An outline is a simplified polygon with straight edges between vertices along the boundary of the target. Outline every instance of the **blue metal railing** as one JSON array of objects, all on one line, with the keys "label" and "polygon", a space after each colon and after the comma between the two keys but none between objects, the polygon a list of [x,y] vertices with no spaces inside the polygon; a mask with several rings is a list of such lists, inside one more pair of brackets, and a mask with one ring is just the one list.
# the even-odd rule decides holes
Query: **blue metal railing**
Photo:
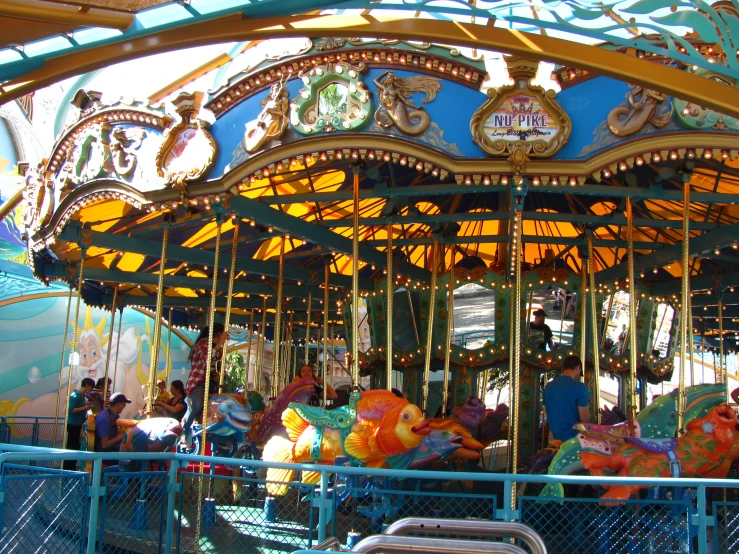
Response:
[{"label": "blue metal railing", "polygon": [[[25,466],[31,462],[78,460],[91,463],[91,484],[87,490],[86,509],[67,522],[57,521],[60,532],[70,536],[71,528],[86,538],[86,553],[111,551],[125,543],[125,549],[136,552],[137,544],[147,544],[145,551],[170,553],[174,551],[236,552],[243,541],[260,541],[274,551],[292,552],[324,541],[330,529],[339,535],[356,529],[359,518],[379,519],[372,523],[390,523],[396,518],[417,516],[460,517],[507,521],[523,521],[544,537],[550,553],[565,552],[575,544],[596,540],[598,553],[649,551],[708,553],[710,540],[716,553],[719,545],[739,545],[739,504],[719,501],[722,490],[739,493],[739,482],[719,479],[663,479],[641,478],[531,475],[410,470],[401,471],[355,467],[270,463],[243,459],[202,457],[180,454],[124,454],[127,460],[170,464],[166,471],[116,473],[103,464],[119,462],[122,454],[79,452],[15,445],[0,445],[0,511],[5,518],[0,545],[9,533],[16,535],[24,533],[5,508],[24,499],[11,498],[8,486],[13,477],[4,468]],[[648,500],[629,500],[610,507],[598,499],[525,497],[512,501],[514,487],[522,483],[577,485],[631,485],[647,487],[655,491]],[[316,472],[321,476],[318,486],[292,482],[287,497],[270,498],[265,491],[265,479],[258,477],[267,467]],[[85,477],[82,473],[27,467],[37,482]],[[221,467],[220,475],[200,475],[184,466],[201,462]],[[55,487],[47,486],[37,493],[52,506],[59,493]],[[350,491],[352,507],[344,516],[336,495]],[[446,491],[440,494],[420,494],[424,484]],[[249,477],[234,476],[234,468],[249,472]],[[670,492],[670,499],[663,499],[656,489]],[[224,499],[238,488],[241,497]],[[634,551],[636,541],[651,543]],[[370,479],[383,487],[368,487]],[[374,526],[365,526],[369,532],[377,532]]]},{"label": "blue metal railing", "polygon": [[56,443],[61,446],[64,423],[64,418],[58,418],[56,422],[54,416],[0,416],[0,443],[21,444],[31,446],[54,447],[54,427],[57,427]]}]

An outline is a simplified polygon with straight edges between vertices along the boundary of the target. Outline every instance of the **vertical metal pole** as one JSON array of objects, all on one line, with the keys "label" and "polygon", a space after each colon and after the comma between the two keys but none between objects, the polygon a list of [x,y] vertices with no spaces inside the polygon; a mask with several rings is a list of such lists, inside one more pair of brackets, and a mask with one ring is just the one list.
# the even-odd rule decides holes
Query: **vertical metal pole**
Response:
[{"label": "vertical metal pole", "polygon": [[[208,343],[204,389],[204,396],[202,420],[203,422],[200,443],[200,455],[205,456],[207,440],[207,418],[209,398],[210,377],[211,373],[213,352],[213,341],[216,307],[216,302],[221,234],[221,222],[219,214],[216,218],[216,238],[211,295],[210,301]],[[203,483],[204,463],[200,461],[199,468],[200,477],[199,477],[197,513],[195,543],[196,549],[199,549],[201,528],[202,508],[203,498]]]},{"label": "vertical metal pole", "polygon": [[[516,209],[514,216],[513,249],[515,256],[513,263],[515,274],[515,281],[513,311],[514,322],[511,327],[513,331],[513,349],[510,353],[510,358],[513,363],[513,372],[511,379],[515,387],[513,396],[510,404],[515,407],[511,424],[513,426],[511,447],[512,451],[512,458],[511,473],[516,474],[519,449],[520,399],[520,382],[521,342],[521,300],[522,296],[521,285],[522,241],[522,216],[520,210]],[[511,509],[516,510],[516,487],[511,488]]]},{"label": "vertical metal pole", "polygon": [[[71,283],[67,303],[67,309],[61,354],[61,359],[57,397],[54,426],[53,447],[57,448],[58,428],[58,421],[60,406],[60,402],[62,390],[62,380],[66,349],[67,340],[73,292],[73,290]],[[64,414],[65,420],[68,414]]]},{"label": "vertical metal pole", "polygon": [[386,302],[386,342],[385,346],[386,352],[386,387],[389,391],[392,387],[392,372],[393,350],[393,322],[394,300],[393,250],[393,237],[394,225],[391,223],[388,227],[388,241],[386,254],[387,258],[387,268],[386,291],[387,295]]},{"label": "vertical metal pole", "polygon": [[[424,379],[422,391],[422,403],[421,410],[428,418],[428,401],[430,374],[430,364],[431,360],[434,318],[436,293],[437,271],[439,243],[438,238],[434,237],[432,249],[431,276],[429,299],[429,311],[427,321],[427,331],[425,348],[424,371]],[[446,389],[446,383],[444,383],[444,389]]]},{"label": "vertical metal pole", "polygon": [[116,353],[114,361],[113,382],[114,389],[116,384],[118,364],[119,352],[123,315],[123,307],[122,305],[118,319],[118,330],[116,340]]},{"label": "vertical metal pole", "polygon": [[168,385],[172,367],[171,358],[171,343],[173,324],[173,308],[169,307],[168,328],[167,344],[166,353],[166,381]]},{"label": "vertical metal pole", "polygon": [[[324,287],[323,310],[323,356],[324,360],[322,377],[324,381],[323,392],[323,406],[325,406],[327,402],[327,391],[326,382],[328,362],[328,330],[329,308],[329,280],[330,270],[328,262],[324,269]],[[357,386],[357,382],[353,381],[353,385]],[[356,335],[356,329],[354,334]]]},{"label": "vertical metal pole", "polygon": [[333,370],[333,365],[335,358],[335,341],[334,322],[331,323],[330,338],[331,344],[330,349],[331,373],[330,371],[331,380],[331,384],[333,388],[335,379],[335,374]]},{"label": "vertical metal pole", "polygon": [[684,418],[686,409],[685,402],[685,381],[687,366],[687,346],[686,341],[688,322],[688,305],[690,275],[689,270],[689,244],[690,236],[689,231],[690,213],[689,209],[690,199],[690,185],[687,181],[684,185],[683,206],[683,224],[682,261],[681,303],[680,326],[680,368],[678,402],[678,436],[684,434],[685,430]]},{"label": "vertical metal pole", "polygon": [[[443,352],[444,356],[442,396],[442,418],[447,416],[448,387],[451,350],[450,346],[452,339],[454,311],[454,261],[455,245],[451,244],[449,249],[450,253],[449,278],[447,296],[447,318],[446,339]],[[479,397],[484,401],[484,394]]]},{"label": "vertical metal pole", "polygon": [[722,374],[723,381],[726,386],[726,403],[729,404],[732,400],[730,394],[730,385],[729,376],[726,370],[724,355],[724,338],[723,315],[723,300],[720,292],[719,291],[718,310],[719,340],[719,356],[720,360],[719,364],[719,368]]},{"label": "vertical metal pole", "polygon": [[[232,302],[234,282],[235,280],[237,255],[240,224],[238,218],[234,225],[232,241],[231,260],[229,271],[229,276],[226,303],[226,309],[224,321],[224,329],[228,333],[230,322],[230,317]],[[227,340],[223,345],[222,360],[221,364],[222,374],[219,386],[219,391],[223,393],[223,384],[226,373],[226,359],[228,344]],[[245,380],[248,380],[248,365],[245,374]],[[243,393],[246,398],[246,386]]]},{"label": "vertical metal pole", "polygon": [[[581,260],[581,281],[578,301],[576,303],[574,316],[579,316],[580,323],[579,348],[579,353],[584,364],[586,360],[586,347],[587,327],[586,323],[587,319],[587,312],[585,299],[587,283],[589,258],[586,260]],[[593,340],[597,342],[597,337],[594,335]],[[595,366],[597,361],[593,361]],[[583,374],[584,376],[584,367]]]},{"label": "vertical metal pole", "polygon": [[[596,294],[595,285],[595,264],[592,240],[592,233],[587,236],[588,256],[588,286],[590,290],[589,297],[589,320],[592,336],[592,346],[593,376],[592,380],[593,400],[594,405],[591,411],[593,423],[599,423],[600,415],[599,407],[600,397],[599,377],[600,371],[599,367],[600,363],[599,342],[597,334],[598,332],[595,295]],[[585,300],[583,297],[583,325],[585,325]]]},{"label": "vertical metal pole", "polygon": [[154,337],[151,345],[150,358],[148,399],[147,403],[150,417],[154,417],[154,401],[155,397],[154,392],[156,385],[161,334],[161,328],[163,304],[164,286],[164,282],[169,232],[170,228],[170,224],[167,220],[164,224],[163,238],[159,271],[155,314]]},{"label": "vertical metal pole", "polygon": [[95,459],[93,462],[92,477],[92,481],[90,500],[90,509],[88,522],[87,539],[87,554],[94,554],[96,550],[96,537],[98,530],[97,524],[99,509],[100,484],[102,472],[102,459]]},{"label": "vertical metal pole", "polygon": [[[249,346],[247,351],[244,390],[244,398],[249,388],[248,386],[251,361],[252,341],[253,334],[254,312],[254,307],[250,311],[250,316],[248,330],[248,344]],[[256,364],[255,366],[255,370],[252,375],[253,390],[256,390]]]},{"label": "vertical metal pole", "polygon": [[312,287],[309,291],[307,311],[306,326],[305,346],[304,355],[304,365],[309,365],[309,354],[310,334],[311,326],[312,304]]},{"label": "vertical metal pole", "polygon": [[[72,354],[76,351],[79,335],[78,328],[79,314],[82,296],[82,288],[84,281],[84,267],[86,255],[86,247],[80,245],[81,251],[81,256],[78,275],[78,282],[75,313],[73,324],[73,334],[71,350]],[[66,448],[67,444],[67,433],[68,421],[67,414],[69,410],[69,402],[72,390],[72,383],[74,364],[74,359],[73,355],[70,359],[68,380],[67,389],[63,434],[62,439],[62,448]]]},{"label": "vertical metal pole", "polygon": [[112,342],[114,330],[115,317],[117,300],[117,284],[114,288],[114,293],[112,302],[111,319],[108,341],[108,350],[106,358],[106,363],[104,375],[103,403],[108,397],[108,382],[109,368],[112,351]]},{"label": "vertical metal pole", "polygon": [[320,491],[319,504],[318,527],[318,542],[321,543],[326,540],[326,528],[328,523],[327,519],[328,511],[328,475],[327,471],[321,471],[320,478]]},{"label": "vertical metal pole", "polygon": [[628,196],[626,202],[627,234],[627,258],[629,285],[629,367],[630,393],[630,405],[629,416],[631,425],[636,417],[638,404],[637,385],[637,356],[638,342],[636,334],[637,326],[637,298],[634,265],[633,228],[633,210],[631,200]]},{"label": "vertical metal pole", "polygon": [[285,238],[281,236],[280,247],[277,292],[274,331],[273,354],[272,396],[276,398],[278,394],[278,388],[280,380],[280,360],[279,360],[281,329],[281,316],[283,300],[284,270]]},{"label": "vertical metal pole", "polygon": [[174,514],[176,503],[176,496],[178,487],[177,480],[177,471],[179,464],[171,459],[168,474],[168,482],[166,511],[165,544],[164,553],[171,554],[173,546],[174,532]]},{"label": "vertical metal pole", "polygon": [[[355,387],[359,385],[359,351],[358,328],[359,316],[358,312],[359,306],[359,214],[360,207],[359,202],[359,175],[355,171],[353,181],[353,205],[354,203],[353,218],[352,253],[352,365],[352,383]],[[328,309],[327,305],[324,309]]]},{"label": "vertical metal pole", "polygon": [[[257,344],[258,351],[258,359],[259,367],[258,376],[259,374],[258,388],[254,388],[261,393],[267,393],[267,391],[263,391],[262,388],[264,380],[264,355],[266,335],[265,333],[266,325],[267,303],[267,297],[263,296],[262,320],[261,323],[261,343],[258,338],[258,346]],[[255,368],[255,374],[256,372],[256,366]]]}]

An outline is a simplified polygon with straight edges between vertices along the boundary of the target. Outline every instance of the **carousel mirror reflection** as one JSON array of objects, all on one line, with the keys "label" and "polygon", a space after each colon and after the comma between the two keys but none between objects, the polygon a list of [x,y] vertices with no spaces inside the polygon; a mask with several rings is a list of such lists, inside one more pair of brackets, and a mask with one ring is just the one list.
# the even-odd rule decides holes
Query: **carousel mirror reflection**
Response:
[{"label": "carousel mirror reflection", "polygon": [[453,343],[468,350],[477,350],[484,347],[488,343],[495,343],[495,323],[496,295],[495,291],[482,286],[476,283],[467,283],[455,289],[453,293],[454,299],[453,327],[452,338]]}]

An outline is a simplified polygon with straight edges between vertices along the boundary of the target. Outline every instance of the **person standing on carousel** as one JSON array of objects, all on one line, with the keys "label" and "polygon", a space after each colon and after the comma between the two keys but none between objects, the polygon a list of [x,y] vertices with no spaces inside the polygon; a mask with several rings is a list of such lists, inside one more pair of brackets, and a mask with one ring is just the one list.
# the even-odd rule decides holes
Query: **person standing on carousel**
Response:
[{"label": "person standing on carousel", "polygon": [[[187,359],[191,362],[191,370],[184,390],[190,401],[188,410],[182,423],[183,427],[182,443],[188,445],[191,440],[191,429],[195,419],[201,415],[204,407],[206,372],[207,368],[209,327],[205,326],[201,331]],[[222,356],[223,346],[230,336],[222,323],[214,323],[211,354],[211,379],[218,378],[216,368]]]},{"label": "person standing on carousel", "polygon": [[[85,423],[87,411],[91,408],[91,404],[85,400],[85,394],[89,393],[93,390],[94,382],[91,378],[84,378],[81,383],[79,389],[73,391],[68,402],[67,429],[67,437],[66,448],[69,450],[80,450],[81,446],[81,441],[80,437],[83,425]],[[77,469],[77,460],[65,460],[63,463],[63,469],[73,471]]]},{"label": "person standing on carousel", "polygon": [[[297,382],[303,379],[312,378],[315,383],[315,392],[309,401],[309,405],[320,406],[323,394],[323,389],[320,385],[324,385],[324,380],[316,375],[311,365],[306,364],[301,366],[299,373],[293,380],[293,382]],[[338,398],[338,395],[332,386],[326,383],[326,396],[327,400],[334,400]]]},{"label": "person standing on carousel", "polygon": [[554,379],[547,384],[543,392],[546,415],[550,429],[550,435],[554,440],[565,441],[576,436],[578,432],[572,427],[577,424],[589,422],[590,417],[588,393],[586,385],[580,381],[582,373],[582,362],[578,356],[570,355],[564,359],[562,367],[562,375]]},{"label": "person standing on carousel", "polygon": [[541,350],[546,350],[547,346],[553,351],[556,347],[553,341],[553,334],[550,327],[545,322],[546,314],[543,309],[538,309],[533,312],[534,320],[529,323],[529,342],[534,343],[535,347]]}]

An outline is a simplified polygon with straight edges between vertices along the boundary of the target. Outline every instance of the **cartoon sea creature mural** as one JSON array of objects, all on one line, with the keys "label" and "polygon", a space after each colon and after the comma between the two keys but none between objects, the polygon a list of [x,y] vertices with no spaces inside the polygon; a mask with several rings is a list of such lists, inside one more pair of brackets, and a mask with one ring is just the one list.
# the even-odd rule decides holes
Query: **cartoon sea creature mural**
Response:
[{"label": "cartoon sea creature mural", "polygon": [[[615,452],[607,453],[584,452],[580,454],[584,467],[596,476],[603,476],[606,469],[624,477],[685,477],[726,478],[732,462],[739,459],[739,436],[736,413],[728,404],[721,404],[710,411],[707,416],[689,421],[685,436],[660,439],[642,439],[628,436]],[[625,500],[644,486],[613,485],[604,487],[609,490],[602,499]]]},{"label": "cartoon sea creature mural", "polygon": [[278,395],[275,401],[272,405],[262,416],[258,432],[258,442],[265,443],[273,436],[279,433],[286,437],[282,420],[282,415],[291,403],[302,404],[307,404],[310,399],[315,393],[315,381],[311,378],[306,378],[290,384]]},{"label": "cartoon sea creature mural", "polygon": [[430,115],[423,108],[412,103],[409,98],[415,93],[422,93],[427,96],[420,101],[427,103],[432,102],[442,87],[439,79],[425,76],[417,76],[401,78],[391,71],[387,71],[374,81],[378,88],[378,96],[380,104],[374,116],[379,125],[385,128],[396,126],[407,135],[418,135],[424,133],[431,123]]},{"label": "cartoon sea creature mural", "polygon": [[618,136],[628,136],[639,132],[645,125],[650,124],[658,128],[663,128],[669,123],[674,112],[674,107],[670,106],[670,110],[666,113],[656,114],[659,109],[667,99],[667,95],[638,85],[632,85],[626,96],[628,106],[616,106],[609,113],[607,117],[608,126],[612,133]]},{"label": "cartoon sea creature mural", "polygon": [[[418,407],[386,390],[352,392],[348,405],[329,411],[321,408],[291,404],[283,414],[282,421],[288,433],[288,439],[274,435],[264,447],[263,459],[270,462],[291,463],[311,462],[322,464],[333,464],[336,457],[346,454],[369,467],[382,467],[389,457],[407,452],[420,444],[423,437],[432,431]],[[281,496],[287,493],[288,488],[284,483],[293,479],[293,470],[269,468],[267,472],[268,492],[273,495]],[[302,482],[316,484],[321,476],[315,472],[302,472]],[[454,422],[459,428],[464,428],[461,424]]]}]

